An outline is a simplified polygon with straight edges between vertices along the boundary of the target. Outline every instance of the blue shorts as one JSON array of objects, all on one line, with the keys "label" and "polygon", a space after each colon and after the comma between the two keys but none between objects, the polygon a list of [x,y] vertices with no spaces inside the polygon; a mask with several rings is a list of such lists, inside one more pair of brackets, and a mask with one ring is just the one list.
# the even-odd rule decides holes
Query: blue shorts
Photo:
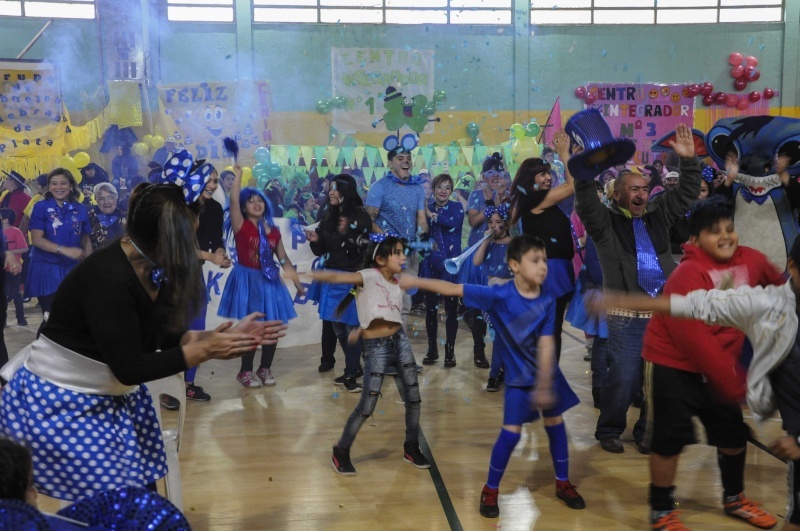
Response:
[{"label": "blue shorts", "polygon": [[558,417],[581,401],[571,388],[561,372],[558,368],[553,377],[553,389],[556,396],[556,403],[551,409],[541,411],[533,406],[531,402],[531,394],[535,387],[520,387],[506,386],[504,400],[504,417],[503,424],[517,426],[538,420],[539,416],[548,417]]}]

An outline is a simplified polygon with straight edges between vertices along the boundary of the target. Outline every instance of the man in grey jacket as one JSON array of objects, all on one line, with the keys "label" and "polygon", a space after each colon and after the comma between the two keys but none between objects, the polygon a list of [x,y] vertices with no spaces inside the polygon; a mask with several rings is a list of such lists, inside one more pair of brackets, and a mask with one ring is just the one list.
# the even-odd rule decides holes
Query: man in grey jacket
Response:
[{"label": "man in grey jacket", "polygon": [[[646,293],[652,297],[658,294],[675,266],[670,250],[669,231],[672,225],[687,213],[698,197],[702,178],[691,131],[687,126],[681,124],[677,127],[672,147],[681,160],[681,177],[677,187],[649,201],[647,182],[639,173],[621,172],[615,182],[612,206],[607,207],[598,199],[594,182],[585,180],[575,182],[575,209],[596,247],[604,277],[604,288],[631,293]],[[653,312],[638,312],[617,308],[607,308],[606,315],[609,330],[607,357],[608,374],[600,399],[600,413],[595,434],[604,450],[614,453],[624,452],[620,437],[625,429],[627,411],[642,386],[642,364],[641,355],[643,334]],[[642,444],[645,427],[644,406],[633,431],[635,445],[641,453],[648,452]]]}]

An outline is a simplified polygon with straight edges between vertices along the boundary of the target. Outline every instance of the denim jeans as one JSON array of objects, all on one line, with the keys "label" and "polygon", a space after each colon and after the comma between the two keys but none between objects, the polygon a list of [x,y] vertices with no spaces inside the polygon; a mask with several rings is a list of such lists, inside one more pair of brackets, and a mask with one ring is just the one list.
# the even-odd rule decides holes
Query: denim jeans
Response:
[{"label": "denim jeans", "polygon": [[389,366],[395,367],[397,374],[395,381],[406,408],[406,442],[418,442],[421,401],[412,347],[405,332],[402,328],[392,336],[362,340],[365,357],[363,388],[358,405],[348,419],[338,444],[340,448],[349,449],[362,425],[372,414],[379,398],[385,373]]},{"label": "denim jeans", "polygon": [[349,343],[348,338],[351,331],[357,328],[356,326],[350,326],[343,323],[332,321],[331,323],[335,334],[345,353],[345,365],[344,376],[355,378],[360,367],[360,356],[362,348],[362,343],[361,339],[354,343]]},{"label": "denim jeans", "polygon": [[609,350],[608,345],[608,338],[595,337],[591,350],[591,368],[592,378],[591,378],[593,394],[596,392],[602,394],[602,390],[605,388],[609,370],[608,354]]},{"label": "denim jeans", "polygon": [[[600,402],[600,411],[595,434],[596,439],[601,440],[619,438],[626,428],[627,410],[642,387],[642,361],[641,354],[644,332],[650,319],[607,315],[608,330],[609,334],[607,356],[608,371]],[[635,424],[633,431],[634,441],[642,441],[645,430],[645,408],[642,407],[639,420]]]}]

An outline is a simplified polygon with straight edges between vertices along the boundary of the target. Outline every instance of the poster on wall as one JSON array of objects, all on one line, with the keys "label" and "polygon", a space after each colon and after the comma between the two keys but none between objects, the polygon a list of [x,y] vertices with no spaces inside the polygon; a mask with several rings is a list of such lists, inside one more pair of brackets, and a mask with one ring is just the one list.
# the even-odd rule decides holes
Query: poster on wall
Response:
[{"label": "poster on wall", "polygon": [[49,63],[25,61],[0,61],[0,157],[28,157],[53,155],[57,156],[63,153],[65,135],[71,134],[69,118],[62,99],[59,75],[55,65]]},{"label": "poster on wall", "polygon": [[331,48],[333,102],[333,127],[345,133],[374,130],[380,132],[400,133],[433,133],[433,122],[425,112],[426,105],[433,103],[434,83],[434,50],[419,50],[380,48]]},{"label": "poster on wall", "polygon": [[674,129],[680,122],[692,128],[694,120],[694,98],[684,92],[685,84],[659,84],[655,83],[633,84],[588,83],[586,92],[595,96],[596,100],[585,108],[594,108],[600,111],[609,125],[614,136],[627,138],[636,143],[635,164],[649,164],[653,159],[653,155],[650,151],[650,147],[654,141]]},{"label": "poster on wall", "polygon": [[230,82],[208,82],[171,85],[159,85],[159,120],[166,132],[165,136],[175,138],[177,144],[192,152],[199,159],[226,159],[223,148],[223,137],[237,138],[240,149],[240,158],[251,159],[256,148],[271,143],[270,115],[272,110],[271,90],[268,81],[236,81]]},{"label": "poster on wall", "polygon": [[[282,278],[295,304],[294,307],[298,317],[289,322],[289,327],[285,337],[280,339],[278,348],[299,346],[320,343],[322,328],[322,322],[318,316],[317,303],[309,299],[306,295],[298,296],[292,281]],[[289,218],[275,218],[274,222],[280,229],[284,247],[290,260],[300,275],[310,272],[319,259],[313,254],[303,231],[293,230]],[[230,269],[223,269],[210,262],[205,262],[203,268],[204,280],[209,296],[209,303],[206,319],[206,329],[213,329],[228,320],[216,315],[219,304]],[[235,256],[235,248],[232,236],[228,240],[228,256]],[[302,279],[307,293],[311,283]]]}]

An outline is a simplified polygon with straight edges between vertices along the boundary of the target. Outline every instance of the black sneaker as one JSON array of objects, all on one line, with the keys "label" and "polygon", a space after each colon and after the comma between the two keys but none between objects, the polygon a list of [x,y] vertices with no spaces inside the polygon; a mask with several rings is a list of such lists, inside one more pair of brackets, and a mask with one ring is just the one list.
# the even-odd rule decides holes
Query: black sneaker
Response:
[{"label": "black sneaker", "polygon": [[491,377],[488,380],[486,390],[488,392],[498,392],[500,388],[500,382],[499,378],[495,378]]},{"label": "black sneaker", "polygon": [[570,509],[583,509],[586,507],[585,502],[581,495],[577,491],[574,485],[567,481],[556,481],[556,494],[557,498],[562,500]]},{"label": "black sneaker", "polygon": [[333,447],[332,459],[331,460],[333,467],[339,474],[346,475],[356,475],[356,470],[351,462],[349,449],[347,450],[340,448],[338,445]]},{"label": "black sneaker", "polygon": [[347,391],[351,393],[358,393],[362,392],[362,385],[357,382],[355,378],[351,378],[345,377],[342,384]]},{"label": "black sneaker", "polygon": [[17,322],[18,326],[28,326],[28,321],[24,318],[20,319],[18,319]]},{"label": "black sneaker", "polygon": [[404,461],[411,464],[417,468],[424,469],[430,468],[430,463],[420,450],[418,442],[404,442]]},{"label": "black sneaker", "polygon": [[318,372],[322,373],[327,372],[333,369],[335,364],[335,362],[323,362],[319,365],[318,370]]},{"label": "black sneaker", "polygon": [[199,401],[203,402],[212,399],[208,393],[204,392],[203,387],[197,386],[193,384],[189,384],[186,388],[186,398],[190,400]]},{"label": "black sneaker", "polygon": [[487,518],[497,518],[499,515],[498,497],[499,489],[492,489],[485,485],[482,489],[480,503],[480,514]]},{"label": "black sneaker", "polygon": [[179,400],[171,396],[167,395],[160,395],[160,402],[161,406],[169,410],[178,410],[180,406]]}]

